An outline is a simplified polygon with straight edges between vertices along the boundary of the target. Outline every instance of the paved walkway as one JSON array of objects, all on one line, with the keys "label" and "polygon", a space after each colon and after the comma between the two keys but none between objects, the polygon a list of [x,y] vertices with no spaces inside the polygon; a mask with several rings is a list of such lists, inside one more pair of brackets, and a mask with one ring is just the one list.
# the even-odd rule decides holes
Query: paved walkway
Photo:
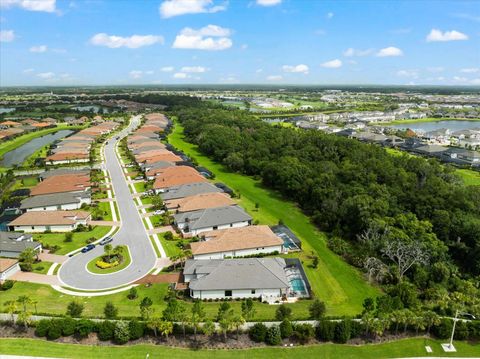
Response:
[{"label": "paved walkway", "polygon": [[147,204],[143,205],[137,206],[138,209],[145,209],[149,208],[153,206],[152,204]]},{"label": "paved walkway", "polygon": [[60,285],[60,281],[59,281],[57,276],[55,275],[50,275],[42,274],[27,272],[18,272],[9,278],[16,281],[18,281],[34,283],[52,285]]},{"label": "paved walkway", "polygon": [[40,260],[50,262],[63,264],[68,258],[68,256],[53,254],[49,253],[48,251],[44,250],[44,252],[40,253],[38,257],[39,257]]},{"label": "paved walkway", "polygon": [[112,221],[95,220],[91,220],[87,223],[93,226],[108,226],[113,227],[111,226],[118,227],[122,224],[120,222]]},{"label": "paved walkway", "polygon": [[115,202],[115,199],[113,198],[102,198],[104,199],[98,199],[94,201],[96,202]]},{"label": "paved walkway", "polygon": [[154,228],[150,230],[148,230],[149,235],[154,234],[162,233],[170,231],[170,232],[175,233],[175,231],[173,227],[171,226],[163,226],[165,227]]},{"label": "paved walkway", "polygon": [[164,283],[177,283],[180,281],[181,277],[180,273],[163,273],[156,275],[150,274],[142,278],[135,282],[137,284],[145,284]]}]

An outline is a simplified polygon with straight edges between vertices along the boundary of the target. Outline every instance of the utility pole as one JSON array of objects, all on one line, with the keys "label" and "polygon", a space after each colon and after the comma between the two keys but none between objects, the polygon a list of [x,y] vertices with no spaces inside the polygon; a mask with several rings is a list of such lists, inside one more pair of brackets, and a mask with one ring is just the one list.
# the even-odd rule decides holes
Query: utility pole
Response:
[{"label": "utility pole", "polygon": [[457,321],[461,319],[458,318],[459,315],[464,315],[470,316],[474,319],[476,319],[474,315],[465,312],[461,312],[457,309],[455,313],[455,317],[453,319],[453,323],[451,335],[449,343],[442,344],[442,348],[443,348],[445,352],[456,352],[456,350],[454,346],[453,347],[453,342],[455,331]]}]

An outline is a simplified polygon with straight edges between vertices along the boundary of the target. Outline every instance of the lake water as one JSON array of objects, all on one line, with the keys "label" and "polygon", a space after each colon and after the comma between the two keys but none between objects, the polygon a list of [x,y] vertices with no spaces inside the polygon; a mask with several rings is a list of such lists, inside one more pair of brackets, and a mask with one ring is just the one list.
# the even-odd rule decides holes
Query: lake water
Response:
[{"label": "lake water", "polygon": [[69,130],[60,130],[60,131],[36,138],[13,150],[5,154],[0,162],[0,167],[11,167],[15,165],[20,165],[30,156],[36,151],[44,146],[49,144],[56,140],[61,139],[69,135],[75,131]]},{"label": "lake water", "polygon": [[109,112],[109,109],[106,107],[94,105],[86,105],[84,106],[80,106],[72,107],[73,110],[78,111],[86,111],[90,112],[92,111],[96,113],[98,113],[100,110]]},{"label": "lake water", "polygon": [[446,121],[430,122],[423,122],[400,124],[389,126],[391,127],[400,129],[404,129],[408,128],[414,131],[422,131],[427,132],[432,131],[443,128],[447,128],[453,132],[460,130],[476,128],[480,128],[480,121],[444,120]]},{"label": "lake water", "polygon": [[0,114],[5,113],[7,113],[15,111],[15,108],[0,108]]}]

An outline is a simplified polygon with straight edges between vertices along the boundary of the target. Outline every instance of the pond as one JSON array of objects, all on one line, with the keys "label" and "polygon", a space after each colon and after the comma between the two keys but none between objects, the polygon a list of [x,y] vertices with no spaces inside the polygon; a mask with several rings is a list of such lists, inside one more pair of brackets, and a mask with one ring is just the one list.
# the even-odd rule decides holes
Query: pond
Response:
[{"label": "pond", "polygon": [[420,131],[427,132],[432,131],[443,128],[447,128],[453,132],[460,130],[476,128],[480,128],[480,121],[450,120],[444,120],[446,121],[430,122],[424,122],[410,123],[391,125],[390,127],[401,129],[405,129],[408,128],[414,131]]},{"label": "pond", "polygon": [[7,113],[15,111],[15,108],[4,108],[0,107],[0,114],[5,113]]},{"label": "pond", "polygon": [[80,106],[76,106],[71,108],[76,111],[86,112],[90,112],[99,113],[100,111],[105,112],[105,111],[110,113],[109,108],[101,106],[95,105],[84,105]]},{"label": "pond", "polygon": [[5,154],[0,162],[0,167],[11,167],[15,165],[20,165],[30,156],[36,151],[44,146],[49,144],[55,141],[63,138],[75,132],[71,130],[60,130],[60,131],[36,138],[13,150],[6,153]]}]

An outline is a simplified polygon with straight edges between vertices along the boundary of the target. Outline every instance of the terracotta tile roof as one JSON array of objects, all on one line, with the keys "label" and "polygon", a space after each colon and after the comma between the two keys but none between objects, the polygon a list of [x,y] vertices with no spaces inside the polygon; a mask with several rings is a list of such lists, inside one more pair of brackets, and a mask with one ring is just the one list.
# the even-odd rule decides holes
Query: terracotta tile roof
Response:
[{"label": "terracotta tile roof", "polygon": [[283,240],[275,235],[267,225],[259,225],[257,226],[250,226],[239,228],[231,228],[222,230],[210,231],[202,233],[202,237],[204,237],[207,241],[194,242],[190,244],[193,255],[223,252],[264,247],[278,246],[283,244]]},{"label": "terracotta tile roof", "polygon": [[31,125],[38,128],[42,128],[52,126],[52,124],[50,123],[41,122],[39,123],[35,123]]},{"label": "terracotta tile roof", "polygon": [[148,163],[153,163],[162,161],[169,162],[178,162],[182,161],[182,158],[172,153],[167,153],[169,154],[160,154],[149,158],[145,160],[145,163],[150,164]]},{"label": "terracotta tile roof", "polygon": [[42,122],[52,123],[56,123],[57,121],[56,119],[47,117],[48,118],[43,119]]},{"label": "terracotta tile roof", "polygon": [[135,156],[136,161],[138,162],[142,162],[150,158],[160,155],[165,155],[169,154],[173,155],[174,154],[170,151],[166,149],[153,149],[155,150],[151,150],[143,152],[142,153]]},{"label": "terracotta tile roof", "polygon": [[68,192],[74,192],[83,191],[91,186],[90,181],[90,177],[83,175],[77,175],[68,174],[64,175],[59,175],[50,177],[39,183],[31,189],[31,196],[43,194],[55,193]]},{"label": "terracotta tile roof", "polygon": [[46,162],[53,161],[78,160],[79,159],[89,159],[89,153],[88,151],[82,152],[75,152],[69,151],[67,152],[58,152],[51,155],[46,158]]},{"label": "terracotta tile roof", "polygon": [[5,122],[1,122],[0,125],[9,126],[21,126],[21,123],[10,121],[3,121]]},{"label": "terracotta tile roof", "polygon": [[166,167],[163,172],[156,177],[153,187],[155,189],[167,188],[178,185],[190,183],[208,182],[204,177],[197,172],[194,168],[186,166],[176,166],[172,167]]},{"label": "terracotta tile roof", "polygon": [[235,203],[227,194],[221,193],[213,192],[215,193],[204,193],[196,195],[168,201],[166,201],[167,208],[173,210],[177,211],[178,213],[198,210],[208,208],[220,207],[232,205]]},{"label": "terracotta tile roof", "polygon": [[8,224],[14,226],[44,225],[68,225],[75,224],[79,220],[85,220],[90,217],[90,213],[85,211],[30,211],[24,213],[13,221]]},{"label": "terracotta tile roof", "polygon": [[0,258],[0,272],[4,272],[19,262],[19,261],[15,259],[5,258]]}]

